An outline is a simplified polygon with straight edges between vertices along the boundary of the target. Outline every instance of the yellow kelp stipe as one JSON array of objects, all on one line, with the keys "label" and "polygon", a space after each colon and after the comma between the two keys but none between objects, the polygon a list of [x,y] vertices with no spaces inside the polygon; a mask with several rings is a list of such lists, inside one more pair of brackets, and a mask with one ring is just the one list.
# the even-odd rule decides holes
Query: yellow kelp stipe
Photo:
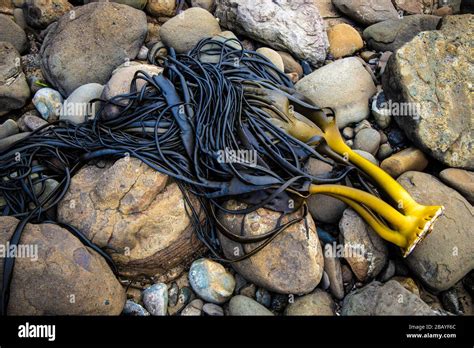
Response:
[{"label": "yellow kelp stipe", "polygon": [[352,208],[383,238],[401,247],[404,257],[408,256],[419,242],[432,230],[434,221],[441,215],[444,209],[442,206],[426,206],[418,204],[401,185],[383,170],[355,152],[345,144],[337,126],[334,114],[330,111],[310,109],[295,105],[306,118],[313,123],[313,133],[309,132],[308,122],[302,122],[301,115],[296,116],[291,111],[287,114],[290,120],[285,127],[288,133],[302,141],[307,141],[312,138],[322,138],[327,146],[335,153],[367,174],[379,188],[383,190],[391,199],[390,204],[367,192],[353,188],[340,185],[311,185],[310,194],[326,194],[341,200]]}]

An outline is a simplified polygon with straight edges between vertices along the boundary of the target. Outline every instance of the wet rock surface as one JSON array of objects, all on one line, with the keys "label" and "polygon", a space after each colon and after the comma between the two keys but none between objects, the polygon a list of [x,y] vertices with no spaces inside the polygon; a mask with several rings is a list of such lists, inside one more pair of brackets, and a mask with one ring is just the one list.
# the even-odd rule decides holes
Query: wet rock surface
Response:
[{"label": "wet rock surface", "polygon": [[266,308],[257,302],[245,296],[237,295],[239,296],[234,296],[231,300],[229,304],[229,312],[231,316],[273,316],[274,314]]}]

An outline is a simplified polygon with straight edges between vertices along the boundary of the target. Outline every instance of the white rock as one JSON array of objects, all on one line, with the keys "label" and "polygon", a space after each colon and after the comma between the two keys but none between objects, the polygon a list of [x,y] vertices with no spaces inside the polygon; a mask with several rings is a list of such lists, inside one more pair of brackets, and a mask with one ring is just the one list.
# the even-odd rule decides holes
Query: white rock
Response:
[{"label": "white rock", "polygon": [[324,27],[324,22],[314,1],[283,1],[261,0],[216,0],[217,6],[215,14],[220,20],[221,25],[237,33],[244,34],[255,39],[266,43],[277,49],[288,51],[299,58],[307,60],[311,63],[316,64],[325,60],[329,44]]}]

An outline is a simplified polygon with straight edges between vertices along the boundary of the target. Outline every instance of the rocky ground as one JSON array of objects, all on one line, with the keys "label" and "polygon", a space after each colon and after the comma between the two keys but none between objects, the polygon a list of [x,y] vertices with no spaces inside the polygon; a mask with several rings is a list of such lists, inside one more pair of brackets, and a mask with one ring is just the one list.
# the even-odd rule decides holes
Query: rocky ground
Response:
[{"label": "rocky ground", "polygon": [[[85,166],[75,177],[57,212],[58,220],[77,227],[92,241],[109,252],[119,268],[121,279],[117,279],[103,258],[61,227],[49,224],[28,225],[20,242],[40,245],[37,262],[19,258],[14,269],[9,314],[198,315],[473,315],[474,283],[474,142],[473,138],[474,20],[472,1],[447,0],[316,0],[312,1],[230,0],[191,0],[179,14],[174,0],[118,0],[109,2],[53,0],[0,0],[0,151],[42,125],[61,119],[79,123],[92,116],[91,100],[98,97],[108,98],[128,91],[130,81],[138,69],[157,75],[162,70],[145,62],[148,52],[166,45],[185,53],[201,39],[238,37],[247,49],[257,50],[293,79],[296,89],[320,105],[336,109],[338,125],[348,145],[395,177],[420,204],[445,205],[445,215],[436,223],[432,234],[405,260],[397,248],[381,239],[353,210],[330,196],[319,195],[309,198],[309,235],[303,223],[291,227],[255,256],[231,266],[213,261],[192,230],[179,187],[168,178],[136,160],[123,159],[103,167]],[[246,230],[255,236],[274,228],[278,214],[263,208],[245,217]],[[10,217],[0,217],[0,243],[7,243],[18,221]],[[243,248],[248,252],[256,246],[242,246],[220,236],[226,256]],[[313,158],[306,167],[311,174],[324,174],[332,167]],[[239,234],[241,222],[237,216],[221,215],[221,222]],[[363,253],[356,255],[337,251],[348,245],[361,245]],[[58,183],[50,179],[47,186],[52,190]],[[240,203],[229,201],[228,206],[238,207]],[[88,105],[85,109],[66,106]],[[110,118],[118,110],[109,109]]]}]

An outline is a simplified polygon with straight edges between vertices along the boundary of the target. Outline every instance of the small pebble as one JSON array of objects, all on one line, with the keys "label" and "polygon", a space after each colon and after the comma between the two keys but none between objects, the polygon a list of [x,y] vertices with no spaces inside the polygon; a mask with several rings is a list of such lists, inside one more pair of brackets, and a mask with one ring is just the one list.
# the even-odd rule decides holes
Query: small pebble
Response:
[{"label": "small pebble", "polygon": [[335,242],[336,242],[336,238],[328,232],[320,227],[318,225],[317,227],[317,231],[318,237],[323,244],[331,244]]},{"label": "small pebble", "polygon": [[130,300],[127,300],[123,309],[123,310],[122,314],[126,316],[150,316],[150,313],[145,310],[141,305],[134,302]]},{"label": "small pebble", "polygon": [[376,154],[380,145],[380,135],[378,131],[374,129],[370,128],[366,128],[359,131],[356,135],[354,139],[354,148],[360,150],[370,153],[374,156]]},{"label": "small pebble", "polygon": [[372,113],[374,117],[376,123],[381,129],[385,129],[390,125],[392,117],[391,114],[391,110],[387,107],[386,98],[384,92],[380,91],[373,99],[371,107]]},{"label": "small pebble", "polygon": [[443,16],[452,15],[453,13],[453,11],[451,7],[449,6],[442,6],[433,11],[433,15],[438,16]]},{"label": "small pebble", "polygon": [[262,305],[246,296],[237,295],[232,298],[229,303],[229,314],[233,316],[273,316],[274,314]]},{"label": "small pebble", "polygon": [[32,111],[30,111],[21,116],[17,121],[18,125],[23,132],[33,131],[48,124],[48,122],[38,116],[35,115],[38,114],[36,110]]},{"label": "small pebble", "polygon": [[168,305],[168,311],[169,315],[174,315],[182,310],[190,301],[193,297],[194,296],[192,290],[188,287],[183,287],[179,289],[179,293],[177,301],[175,305],[173,306]]},{"label": "small pebble", "polygon": [[259,48],[255,51],[265,57],[272,63],[281,71],[283,72],[284,70],[284,66],[282,58],[276,51],[270,48],[264,47]]},{"label": "small pebble", "polygon": [[258,288],[258,289],[256,292],[255,298],[257,302],[268,308],[271,306],[271,299],[272,299],[271,295],[266,289],[262,288]]},{"label": "small pebble", "polygon": [[162,283],[158,283],[153,285],[150,287],[144,290],[143,295],[143,301],[145,308],[149,311],[151,315],[156,316],[164,316],[167,314],[168,302],[168,290],[166,284]]},{"label": "small pebble", "polygon": [[126,291],[127,299],[131,300],[136,303],[138,303],[141,301],[142,295],[142,290],[131,286],[129,287],[128,287]]},{"label": "small pebble", "polygon": [[320,289],[316,289],[315,291],[311,293],[297,298],[286,307],[284,314],[287,316],[331,316],[335,315],[336,305],[330,294]]},{"label": "small pebble", "polygon": [[354,135],[354,129],[350,127],[345,127],[342,132],[344,138],[349,139],[353,139]]},{"label": "small pebble", "polygon": [[224,312],[223,308],[215,304],[211,303],[207,303],[202,307],[202,311],[209,316],[224,316]]},{"label": "small pebble", "polygon": [[272,298],[271,305],[270,307],[272,311],[280,312],[284,310],[288,303],[288,295],[279,294],[275,294]]},{"label": "small pebble", "polygon": [[373,59],[377,57],[377,52],[371,51],[364,51],[360,53],[360,56],[364,61],[368,62]]},{"label": "small pebble", "polygon": [[355,149],[354,152],[358,153],[360,155],[374,164],[378,166],[379,165],[379,161],[371,154],[365,151]]},{"label": "small pebble", "polygon": [[212,13],[215,6],[215,0],[191,0],[191,3],[192,7],[200,7]]},{"label": "small pebble", "polygon": [[297,78],[298,79],[302,77],[303,75],[303,70],[300,64],[294,59],[292,55],[286,52],[282,51],[278,51],[278,52],[282,59],[284,64],[284,69],[285,73],[294,74],[296,74]]},{"label": "small pebble", "polygon": [[381,161],[382,161],[390,156],[393,152],[393,150],[390,144],[388,143],[386,143],[381,145],[377,153],[377,158]]},{"label": "small pebble", "polygon": [[18,8],[13,10],[13,14],[14,18],[16,24],[24,30],[27,28],[27,25],[23,10]]},{"label": "small pebble", "polygon": [[328,274],[324,271],[323,273],[323,277],[322,277],[320,285],[322,289],[327,290],[330,286],[330,282]]},{"label": "small pebble", "polygon": [[324,251],[324,272],[328,275],[329,281],[329,288],[332,295],[337,299],[342,300],[344,297],[344,291],[340,260],[337,256],[336,251],[336,247],[330,244],[326,244],[323,249]]},{"label": "small pebble", "polygon": [[345,23],[340,23],[335,25],[328,28],[327,33],[329,44],[329,53],[336,58],[341,58],[347,56],[353,55],[357,51],[364,47],[363,41],[361,36],[357,30],[351,26]]},{"label": "small pebble", "polygon": [[60,118],[62,120],[78,124],[82,123],[89,119],[93,119],[100,106],[99,102],[90,103],[90,101],[101,97],[104,87],[104,86],[97,83],[87,83],[75,89],[64,102]]},{"label": "small pebble", "polygon": [[250,298],[255,298],[256,290],[256,286],[253,284],[249,284],[242,288],[239,294],[245,296],[249,297]]},{"label": "small pebble", "polygon": [[178,285],[174,282],[173,282],[170,287],[168,293],[168,305],[172,307],[176,306],[179,296],[179,289]]},{"label": "small pebble", "polygon": [[42,88],[35,93],[32,101],[36,108],[39,112],[43,119],[51,123],[57,120],[61,114],[63,99],[60,93],[54,89],[48,88]]},{"label": "small pebble", "polygon": [[142,46],[139,51],[139,52],[137,56],[137,60],[146,60],[148,55],[149,50],[146,46]]},{"label": "small pebble", "polygon": [[9,119],[4,122],[4,123],[0,125],[0,139],[3,139],[12,135],[19,133],[19,128],[17,124],[14,120],[10,119]]},{"label": "small pebble", "polygon": [[14,0],[12,1],[14,5],[14,6],[18,8],[22,8],[26,3],[27,0]]},{"label": "small pebble", "polygon": [[354,129],[354,133],[356,134],[362,130],[362,129],[371,128],[373,128],[372,127],[369,121],[365,120],[359,122]]},{"label": "small pebble", "polygon": [[189,272],[189,281],[191,286],[198,296],[207,301],[218,304],[226,302],[233,294],[235,286],[235,280],[232,274],[225,269],[221,264],[208,259],[203,258],[193,262]]},{"label": "small pebble", "polygon": [[181,316],[201,316],[202,310],[204,305],[203,301],[199,299],[196,299],[192,301],[181,311]]},{"label": "small pebble", "polygon": [[408,171],[423,171],[428,164],[428,160],[422,151],[414,147],[410,147],[391,156],[385,159],[381,164],[381,168],[393,177],[396,178],[402,174]]},{"label": "small pebble", "polygon": [[395,148],[398,148],[403,146],[407,143],[407,139],[404,133],[400,128],[396,127],[392,128],[391,128],[387,135],[389,143]]}]

